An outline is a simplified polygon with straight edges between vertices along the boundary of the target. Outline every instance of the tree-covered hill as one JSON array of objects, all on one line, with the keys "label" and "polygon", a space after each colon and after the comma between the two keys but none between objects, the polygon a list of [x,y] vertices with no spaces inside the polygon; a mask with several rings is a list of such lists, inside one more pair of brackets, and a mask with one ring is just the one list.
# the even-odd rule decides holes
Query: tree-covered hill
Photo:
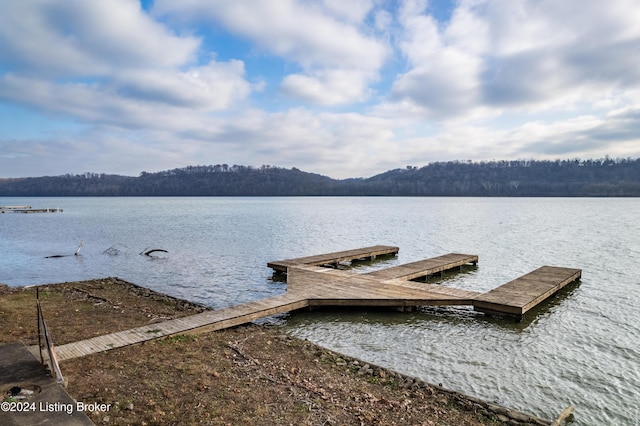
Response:
[{"label": "tree-covered hill", "polygon": [[259,167],[228,165],[193,166],[152,173],[143,172],[137,177],[89,173],[84,174],[7,179],[0,179],[0,196],[299,196],[324,195],[439,196],[640,196],[640,159],[607,159],[597,160],[576,160],[536,161],[530,160],[475,162],[435,162],[420,168],[412,166],[388,171],[372,177],[341,180],[299,170],[268,166]]},{"label": "tree-covered hill", "polygon": [[140,177],[128,180],[122,187],[121,195],[194,196],[267,196],[324,195],[327,190],[339,182],[328,177],[301,171],[295,168],[290,169],[268,166],[258,168],[234,165],[230,166],[224,164],[212,166],[193,166],[154,173],[141,172]]},{"label": "tree-covered hill", "polygon": [[432,163],[422,168],[410,167],[388,171],[361,182],[361,190],[362,194],[440,196],[630,196],[640,196],[640,159],[631,159],[617,160],[605,159],[603,160],[526,161],[458,162],[442,162]]}]

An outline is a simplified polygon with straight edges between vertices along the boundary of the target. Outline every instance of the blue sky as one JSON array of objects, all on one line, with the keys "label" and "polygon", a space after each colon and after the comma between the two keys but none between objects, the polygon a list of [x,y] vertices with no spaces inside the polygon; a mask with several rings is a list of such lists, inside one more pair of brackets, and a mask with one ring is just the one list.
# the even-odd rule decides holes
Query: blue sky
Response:
[{"label": "blue sky", "polygon": [[369,176],[406,165],[424,165],[432,161],[628,157],[640,157],[640,11],[635,0],[584,1],[580,0],[411,0],[399,2],[386,0],[159,0],[151,1],[117,0],[5,0],[0,3],[0,177],[55,175],[90,171],[130,175],[198,164],[272,165],[294,167],[339,178]]}]

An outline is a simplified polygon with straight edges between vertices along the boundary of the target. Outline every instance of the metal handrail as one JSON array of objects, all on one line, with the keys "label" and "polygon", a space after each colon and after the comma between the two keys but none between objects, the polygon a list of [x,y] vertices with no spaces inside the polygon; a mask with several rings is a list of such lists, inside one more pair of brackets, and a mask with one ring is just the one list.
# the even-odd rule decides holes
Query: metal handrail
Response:
[{"label": "metal handrail", "polygon": [[[51,334],[48,329],[41,307],[39,297],[39,289],[36,289],[37,318],[38,324],[38,344],[40,355],[41,364],[48,366],[52,376],[55,374],[56,381],[64,384],[65,380],[60,369],[55,350]],[[48,359],[45,358],[43,351],[48,355]]]}]

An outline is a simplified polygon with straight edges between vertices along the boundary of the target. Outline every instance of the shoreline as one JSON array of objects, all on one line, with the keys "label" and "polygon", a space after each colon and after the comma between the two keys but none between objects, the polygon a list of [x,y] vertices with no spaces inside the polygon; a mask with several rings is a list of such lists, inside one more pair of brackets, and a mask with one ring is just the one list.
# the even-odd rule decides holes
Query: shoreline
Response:
[{"label": "shoreline", "polygon": [[[61,363],[61,367],[69,382],[67,390],[76,401],[113,404],[114,411],[89,415],[95,423],[150,424],[181,419],[206,420],[205,424],[231,424],[240,417],[253,413],[246,421],[261,419],[258,423],[287,424],[315,424],[322,419],[325,424],[395,424],[384,422],[404,419],[403,423],[424,424],[515,424],[548,425],[553,422],[434,385],[355,358],[349,357],[282,333],[276,326],[249,325],[195,336],[178,335],[134,346],[116,349]],[[0,343],[19,340],[32,345],[36,320],[29,322],[35,303],[32,294],[39,287],[45,316],[57,345],[168,319],[181,317],[208,309],[116,278],[105,278],[78,282],[19,287],[0,286],[1,315],[10,328]],[[265,404],[278,410],[265,410]]]}]

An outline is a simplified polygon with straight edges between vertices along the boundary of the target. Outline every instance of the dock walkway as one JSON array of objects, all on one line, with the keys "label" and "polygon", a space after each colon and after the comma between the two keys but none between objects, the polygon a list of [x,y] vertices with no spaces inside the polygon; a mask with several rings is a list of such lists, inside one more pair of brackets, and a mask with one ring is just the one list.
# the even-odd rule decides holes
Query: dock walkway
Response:
[{"label": "dock walkway", "polygon": [[286,273],[289,267],[301,265],[310,265],[314,266],[323,265],[336,265],[342,262],[357,260],[374,259],[378,256],[387,255],[396,255],[399,251],[399,247],[378,245],[374,246],[317,255],[279,261],[269,262],[267,266],[278,272],[282,272]]},{"label": "dock walkway", "polygon": [[487,293],[481,293],[410,280],[460,268],[467,264],[477,265],[478,256],[454,253],[362,274],[318,266],[397,253],[399,248],[390,246],[373,246],[365,248],[267,263],[275,272],[287,272],[287,292],[282,295],[240,305],[131,329],[63,345],[56,347],[57,358],[61,361],[177,334],[194,334],[213,331],[235,326],[268,316],[314,306],[369,306],[394,307],[403,310],[411,310],[419,306],[464,305],[473,306],[475,310],[489,314],[504,314],[521,319],[528,310],[545,300],[565,285],[580,278],[581,270],[546,266]]},{"label": "dock walkway", "polygon": [[375,277],[381,279],[399,279],[410,280],[425,277],[453,269],[468,264],[476,265],[478,261],[478,256],[454,253],[450,253],[445,255],[410,263],[400,265],[383,269],[368,273],[366,275]]},{"label": "dock walkway", "polygon": [[194,334],[214,331],[239,325],[268,316],[300,309],[308,306],[308,302],[300,297],[286,294],[219,310],[206,311],[198,314],[135,328],[62,345],[56,347],[56,353],[59,361],[66,360],[112,349],[136,344],[163,337],[179,334]]},{"label": "dock walkway", "polygon": [[475,298],[473,304],[475,310],[490,314],[499,313],[512,315],[521,318],[528,311],[570,283],[575,281],[581,277],[581,270],[577,269],[548,266],[544,266],[533,271]]}]

